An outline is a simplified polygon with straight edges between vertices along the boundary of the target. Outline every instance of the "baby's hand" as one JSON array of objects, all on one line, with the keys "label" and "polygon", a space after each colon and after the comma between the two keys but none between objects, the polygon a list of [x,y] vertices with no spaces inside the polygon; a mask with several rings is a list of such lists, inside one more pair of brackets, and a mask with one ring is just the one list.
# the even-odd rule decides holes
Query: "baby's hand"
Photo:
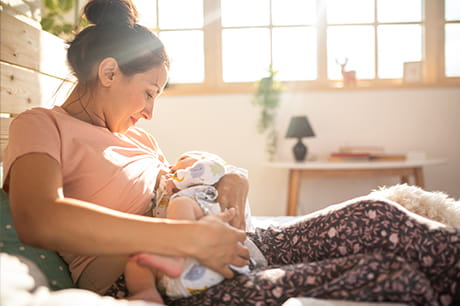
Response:
[{"label": "baby's hand", "polygon": [[165,189],[168,195],[170,196],[179,191],[174,183],[174,181],[172,177],[172,174],[167,174],[167,178],[165,186]]}]

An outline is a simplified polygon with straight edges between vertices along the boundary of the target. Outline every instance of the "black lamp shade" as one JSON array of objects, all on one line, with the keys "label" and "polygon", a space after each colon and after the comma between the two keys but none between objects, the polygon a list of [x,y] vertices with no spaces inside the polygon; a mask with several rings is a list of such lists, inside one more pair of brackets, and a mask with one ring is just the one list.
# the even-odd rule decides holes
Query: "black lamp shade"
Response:
[{"label": "black lamp shade", "polygon": [[308,149],[303,143],[301,139],[304,137],[311,137],[315,136],[314,132],[306,116],[298,116],[296,117],[292,117],[286,136],[286,138],[298,138],[297,142],[293,148],[293,153],[296,161],[300,162],[305,160],[306,154],[307,156]]},{"label": "black lamp shade", "polygon": [[286,136],[286,138],[294,138],[311,137],[315,136],[315,134],[306,116],[295,116],[297,117],[292,117],[291,120]]}]

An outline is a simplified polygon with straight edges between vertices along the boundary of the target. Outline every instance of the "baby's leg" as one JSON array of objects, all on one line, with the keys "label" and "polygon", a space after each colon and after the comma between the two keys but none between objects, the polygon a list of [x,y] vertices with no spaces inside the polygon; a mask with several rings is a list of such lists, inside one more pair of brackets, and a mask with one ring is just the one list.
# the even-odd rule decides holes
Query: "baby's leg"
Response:
[{"label": "baby's leg", "polygon": [[185,196],[181,196],[173,199],[169,202],[167,214],[168,219],[183,220],[188,220],[193,221],[201,219],[204,215],[203,210],[196,201],[191,198]]},{"label": "baby's leg", "polygon": [[[164,256],[146,253],[141,253],[131,258],[134,260],[141,266],[155,268],[159,269],[169,276],[172,277],[179,277],[183,270],[184,258],[178,257]],[[183,220],[197,220],[203,217],[204,215],[199,205],[192,199],[188,197],[178,197],[170,201],[168,208],[168,213],[167,217],[170,219]]]},{"label": "baby's leg", "polygon": [[129,260],[126,265],[124,274],[127,288],[130,293],[129,300],[141,300],[163,304],[163,300],[156,287],[156,279],[154,273],[157,273],[149,269],[139,266],[135,260]]}]

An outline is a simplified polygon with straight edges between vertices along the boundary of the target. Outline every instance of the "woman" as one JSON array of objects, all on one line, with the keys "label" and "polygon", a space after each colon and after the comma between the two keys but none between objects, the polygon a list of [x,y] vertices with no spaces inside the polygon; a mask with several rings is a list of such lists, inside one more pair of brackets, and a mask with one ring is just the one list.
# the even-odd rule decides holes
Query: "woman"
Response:
[{"label": "woman", "polygon": [[[164,255],[191,256],[227,277],[234,275],[227,265],[243,266],[248,264],[248,251],[237,242],[245,240],[245,233],[223,223],[232,220],[238,227],[243,217],[234,218],[244,209],[246,180],[236,174],[225,177],[219,190],[222,194],[221,202],[237,206],[218,217],[203,218],[200,222],[169,221],[142,216],[150,209],[151,199],[161,173],[168,170],[168,164],[153,137],[133,125],[140,119],[151,119],[155,100],[162,92],[167,80],[169,61],[161,41],[149,30],[135,23],[135,9],[129,1],[90,1],[85,10],[88,20],[96,25],[84,29],[68,46],[68,60],[78,80],[78,84],[64,103],[51,109],[33,109],[20,114],[11,125],[11,141],[6,149],[4,161],[6,178],[3,187],[9,193],[12,213],[20,239],[28,244],[47,249],[58,250],[69,264],[73,279],[77,283],[95,256],[124,255],[117,268],[103,279],[94,280],[101,289],[109,281],[114,282],[120,275],[128,255],[143,251]],[[234,185],[242,186],[240,194],[228,191]]]},{"label": "woman", "polygon": [[[68,59],[79,82],[64,104],[51,110],[37,109],[23,113],[15,119],[10,128],[10,142],[5,153],[5,190],[9,192],[12,212],[18,234],[25,243],[59,251],[67,261],[76,282],[90,265],[94,256],[123,255],[118,269],[113,269],[101,278],[93,281],[99,285],[114,282],[106,292],[112,296],[125,297],[129,294],[123,286],[122,270],[128,256],[139,253],[194,257],[204,265],[230,278],[201,293],[171,302],[180,305],[228,304],[237,305],[279,305],[293,295],[355,300],[404,302],[411,305],[448,305],[459,302],[460,256],[460,231],[414,215],[395,203],[369,198],[358,198],[305,217],[293,224],[247,234],[263,253],[268,263],[268,267],[234,276],[228,265],[243,266],[248,264],[248,250],[237,243],[245,239],[245,233],[223,223],[230,220],[234,226],[241,228],[244,221],[241,216],[248,187],[245,178],[235,175],[226,175],[218,185],[221,206],[232,208],[218,218],[207,216],[197,222],[164,220],[141,216],[148,210],[151,196],[157,185],[157,179],[168,165],[153,137],[133,125],[140,119],[151,119],[154,101],[161,93],[166,83],[169,63],[162,44],[150,31],[135,23],[135,10],[129,0],[92,0],[85,8],[85,14],[93,25],[82,31],[69,46]],[[143,265],[150,266],[149,256],[143,256]]]}]

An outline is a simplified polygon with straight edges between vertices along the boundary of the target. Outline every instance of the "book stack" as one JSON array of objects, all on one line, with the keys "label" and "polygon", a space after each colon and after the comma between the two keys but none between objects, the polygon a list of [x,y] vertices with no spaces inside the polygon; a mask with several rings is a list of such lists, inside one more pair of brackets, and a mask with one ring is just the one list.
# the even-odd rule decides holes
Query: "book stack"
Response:
[{"label": "book stack", "polygon": [[331,161],[343,162],[374,161],[402,161],[406,160],[406,154],[396,154],[386,153],[383,147],[373,146],[343,146],[345,147],[340,147],[338,151],[330,153],[328,160]]}]

